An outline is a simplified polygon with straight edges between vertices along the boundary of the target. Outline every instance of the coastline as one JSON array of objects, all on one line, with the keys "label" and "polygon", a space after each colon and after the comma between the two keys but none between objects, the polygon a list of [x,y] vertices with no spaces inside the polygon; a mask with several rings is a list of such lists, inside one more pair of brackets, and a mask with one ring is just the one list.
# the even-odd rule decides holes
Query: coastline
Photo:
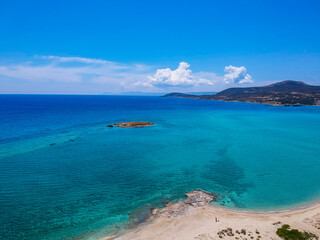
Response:
[{"label": "coastline", "polygon": [[[242,210],[229,208],[216,205],[206,204],[203,206],[199,205],[195,206],[190,205],[187,210],[177,214],[176,208],[180,208],[186,200],[175,203],[169,203],[166,207],[155,214],[146,222],[130,230],[119,235],[113,235],[104,237],[100,240],[155,239],[200,240],[223,239],[246,239],[282,239],[276,235],[276,230],[284,224],[288,224],[293,228],[303,231],[307,231],[320,236],[320,200],[315,202],[281,210],[268,211]],[[232,228],[232,236],[229,231],[230,236],[225,233]],[[242,233],[243,229],[246,234]]]},{"label": "coastline", "polygon": [[[257,104],[274,107],[297,107],[310,106],[314,106],[319,107],[320,105],[320,104],[315,104],[311,105],[307,104],[292,104],[286,105],[288,104],[282,104],[266,102],[259,102],[249,101],[231,100],[213,99],[202,98],[196,97],[189,97],[176,96],[170,98],[177,98],[190,99],[203,100],[214,101],[223,102],[227,102],[244,103]],[[167,97],[165,96],[160,96],[163,97]]]},{"label": "coastline", "polygon": [[309,209],[314,207],[315,206],[320,206],[320,197],[315,200],[305,201],[305,202],[288,206],[289,207],[283,207],[276,209],[265,210],[253,209],[244,209],[228,207],[216,204],[213,203],[211,206],[224,210],[223,209],[230,211],[238,213],[242,213],[261,214],[278,214],[288,212],[292,212],[300,210]]}]

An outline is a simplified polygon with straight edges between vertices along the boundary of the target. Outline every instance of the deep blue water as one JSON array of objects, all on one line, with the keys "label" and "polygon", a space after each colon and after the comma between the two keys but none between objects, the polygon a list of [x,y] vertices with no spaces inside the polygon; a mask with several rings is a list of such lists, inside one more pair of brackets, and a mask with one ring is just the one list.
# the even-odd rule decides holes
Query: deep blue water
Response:
[{"label": "deep blue water", "polygon": [[[279,108],[255,104],[222,102],[173,98],[125,96],[75,96],[53,95],[0,95],[0,239],[96,239],[110,231],[114,231],[130,221],[128,214],[141,212],[148,204],[161,207],[163,201],[175,201],[184,198],[184,193],[198,188],[221,194],[222,198],[216,203],[229,207],[254,210],[270,210],[295,206],[317,200],[320,196],[320,107]],[[156,126],[133,129],[123,129],[107,128],[106,125],[123,121],[152,121]]]}]

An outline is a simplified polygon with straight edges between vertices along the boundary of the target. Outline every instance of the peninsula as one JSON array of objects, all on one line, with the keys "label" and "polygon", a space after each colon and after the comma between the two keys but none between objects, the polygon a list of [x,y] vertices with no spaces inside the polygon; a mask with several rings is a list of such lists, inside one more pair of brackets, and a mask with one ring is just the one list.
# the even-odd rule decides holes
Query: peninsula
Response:
[{"label": "peninsula", "polygon": [[209,95],[192,95],[180,93],[172,93],[164,95],[164,97],[171,97],[190,98],[211,100],[224,101],[242,102],[255,103],[260,103],[277,106],[288,106],[311,105],[320,105],[320,86],[315,86],[309,85],[301,81],[285,80],[287,81],[278,82],[267,86],[259,87],[233,88],[229,88],[215,94]]}]

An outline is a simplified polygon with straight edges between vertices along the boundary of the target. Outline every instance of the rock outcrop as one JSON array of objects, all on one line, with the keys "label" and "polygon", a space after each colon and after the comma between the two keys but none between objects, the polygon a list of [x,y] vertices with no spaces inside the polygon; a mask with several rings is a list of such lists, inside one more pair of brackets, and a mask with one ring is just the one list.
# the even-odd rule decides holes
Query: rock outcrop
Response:
[{"label": "rock outcrop", "polygon": [[147,205],[140,208],[129,214],[129,218],[130,220],[128,225],[130,229],[131,228],[139,224],[143,223],[148,222],[159,217],[163,217],[167,218],[178,217],[184,215],[197,208],[209,206],[212,201],[219,197],[219,195],[208,192],[201,190],[195,190],[185,194],[187,197],[187,199],[180,201],[176,203],[170,202],[165,202],[166,208],[161,209]]},{"label": "rock outcrop", "polygon": [[138,128],[143,127],[150,126],[154,125],[154,123],[148,122],[120,122],[122,123],[118,123],[107,125],[107,127],[114,127],[114,126],[118,128]]},{"label": "rock outcrop", "polygon": [[173,203],[169,202],[165,208],[154,212],[161,215],[165,215],[168,217],[175,217],[181,215],[183,215],[189,211],[195,208],[202,207],[210,205],[210,202],[214,201],[215,199],[219,197],[219,195],[208,192],[201,190],[195,190],[186,194],[187,198],[186,200],[180,201],[176,203]]}]

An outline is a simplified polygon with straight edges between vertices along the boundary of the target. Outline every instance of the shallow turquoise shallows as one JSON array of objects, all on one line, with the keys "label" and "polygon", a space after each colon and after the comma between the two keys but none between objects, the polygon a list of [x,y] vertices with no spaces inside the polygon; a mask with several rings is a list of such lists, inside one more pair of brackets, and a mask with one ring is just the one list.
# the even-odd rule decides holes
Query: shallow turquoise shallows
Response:
[{"label": "shallow turquoise shallows", "polygon": [[[188,99],[150,97],[108,96],[0,95],[0,239],[28,239],[32,240],[75,239],[96,239],[108,233],[118,231],[143,220],[143,214],[149,205],[163,207],[163,202],[183,199],[186,192],[197,189],[218,193],[222,196],[216,204],[248,210],[275,210],[307,204],[320,198],[320,107],[273,107],[256,104],[222,102]],[[151,127],[119,129],[106,127],[106,125],[123,121],[149,121],[156,123]]]}]

